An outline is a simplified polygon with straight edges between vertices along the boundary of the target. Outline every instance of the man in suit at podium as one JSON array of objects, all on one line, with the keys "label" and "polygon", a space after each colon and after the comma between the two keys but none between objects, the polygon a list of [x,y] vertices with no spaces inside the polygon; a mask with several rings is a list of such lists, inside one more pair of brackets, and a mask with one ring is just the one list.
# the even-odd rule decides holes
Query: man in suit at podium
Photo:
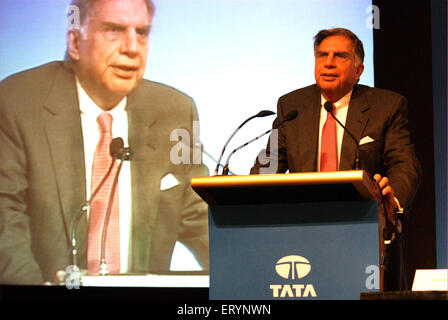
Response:
[{"label": "man in suit at podium", "polygon": [[[93,274],[99,273],[100,257],[105,257],[109,273],[163,273],[169,271],[171,257],[176,241],[184,243],[192,252],[204,270],[208,270],[208,239],[207,206],[190,188],[190,177],[207,175],[205,165],[192,163],[177,164],[171,160],[171,151],[176,142],[171,142],[170,135],[174,130],[183,129],[193,136],[193,123],[198,119],[193,99],[170,87],[142,79],[145,70],[151,24],[154,13],[153,3],[149,0],[75,0],[71,3],[80,11],[80,27],[68,30],[66,61],[53,62],[12,76],[0,83],[0,284],[40,284],[53,281],[55,274],[71,265],[71,236],[74,219],[87,199],[98,189],[90,204],[90,210],[82,216],[77,230],[78,266]],[[131,161],[124,161],[117,185],[113,180],[118,173],[118,160],[112,162],[109,147],[114,137],[121,137],[131,151]],[[108,227],[105,233],[106,210],[108,213]]]},{"label": "man in suit at podium", "polygon": [[[364,69],[364,52],[362,43],[354,33],[347,29],[337,28],[320,31],[315,37],[314,47],[315,57],[315,76],[316,84],[293,91],[279,98],[277,116],[274,125],[278,124],[292,110],[299,112],[296,119],[285,123],[271,136],[266,150],[261,151],[250,174],[268,173],[329,171],[360,169],[367,171],[377,180],[387,202],[396,210],[408,210],[416,193],[420,180],[421,168],[415,153],[408,127],[407,110],[407,100],[399,94],[386,90],[359,85],[358,82]],[[338,119],[340,123],[335,120],[332,114]]]}]

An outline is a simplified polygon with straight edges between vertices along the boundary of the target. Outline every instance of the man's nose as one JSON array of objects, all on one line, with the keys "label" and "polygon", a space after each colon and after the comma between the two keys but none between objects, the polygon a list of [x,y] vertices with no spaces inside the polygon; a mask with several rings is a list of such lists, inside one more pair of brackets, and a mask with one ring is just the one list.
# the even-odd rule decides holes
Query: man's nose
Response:
[{"label": "man's nose", "polygon": [[132,57],[133,56],[137,55],[138,51],[138,36],[135,29],[131,28],[128,28],[123,37],[120,49],[122,54],[125,54]]},{"label": "man's nose", "polygon": [[334,67],[335,65],[335,57],[333,53],[329,53],[326,57],[325,61],[324,62],[324,66],[327,67]]}]

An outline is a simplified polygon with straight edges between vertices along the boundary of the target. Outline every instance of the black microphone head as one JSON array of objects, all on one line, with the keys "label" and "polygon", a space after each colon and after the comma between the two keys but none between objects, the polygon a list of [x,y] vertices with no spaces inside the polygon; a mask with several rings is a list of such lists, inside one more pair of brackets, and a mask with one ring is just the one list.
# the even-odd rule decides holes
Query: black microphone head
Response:
[{"label": "black microphone head", "polygon": [[123,139],[119,137],[120,138],[115,138],[111,141],[110,148],[110,156],[116,159],[121,159],[122,153],[123,147],[124,149],[124,144]]},{"label": "black microphone head", "polygon": [[297,110],[293,110],[289,112],[288,112],[284,119],[286,121],[290,121],[296,118],[298,114]]},{"label": "black microphone head", "polygon": [[333,113],[333,104],[331,102],[327,101],[326,101],[324,105],[324,107],[326,111],[331,113],[332,111]]},{"label": "black microphone head", "polygon": [[256,116],[257,117],[263,117],[271,115],[274,115],[275,113],[275,112],[268,110],[263,110],[259,112]]}]

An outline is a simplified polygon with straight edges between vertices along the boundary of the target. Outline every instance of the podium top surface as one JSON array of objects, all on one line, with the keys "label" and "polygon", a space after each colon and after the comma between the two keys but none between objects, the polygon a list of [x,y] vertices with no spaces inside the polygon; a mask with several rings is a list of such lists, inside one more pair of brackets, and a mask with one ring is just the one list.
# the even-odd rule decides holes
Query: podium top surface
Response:
[{"label": "podium top surface", "polygon": [[351,170],[349,171],[296,173],[259,175],[195,177],[191,181],[191,187],[210,205],[257,204],[295,202],[346,201],[361,200],[377,200],[377,188],[375,183],[364,170]]}]

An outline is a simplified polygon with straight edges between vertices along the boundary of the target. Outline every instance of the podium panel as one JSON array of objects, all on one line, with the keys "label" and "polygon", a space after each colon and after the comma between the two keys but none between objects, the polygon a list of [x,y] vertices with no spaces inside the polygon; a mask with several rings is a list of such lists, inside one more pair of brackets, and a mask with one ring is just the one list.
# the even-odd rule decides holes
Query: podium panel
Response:
[{"label": "podium panel", "polygon": [[380,287],[378,224],[378,201],[366,201],[308,202],[300,203],[228,205],[222,206],[217,205],[209,207],[210,259],[210,299],[216,300],[241,299],[261,300],[280,299],[360,299],[360,292],[379,291]]},{"label": "podium panel", "polygon": [[396,213],[385,208],[376,182],[364,170],[298,173],[265,175],[198,177],[191,180],[192,187],[209,205],[210,267],[210,299],[360,299],[360,294],[383,290],[384,267],[382,263],[386,253],[383,235],[395,225]]}]

